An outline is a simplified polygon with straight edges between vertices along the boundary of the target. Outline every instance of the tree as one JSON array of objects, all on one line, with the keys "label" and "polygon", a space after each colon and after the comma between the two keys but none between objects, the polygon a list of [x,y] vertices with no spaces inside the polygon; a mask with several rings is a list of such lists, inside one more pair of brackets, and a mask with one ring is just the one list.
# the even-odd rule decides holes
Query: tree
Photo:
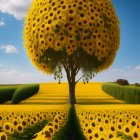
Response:
[{"label": "tree", "polygon": [[[54,74],[54,78],[60,81],[63,76],[62,73],[62,67],[65,70],[67,77],[69,85],[69,103],[74,104],[76,103],[75,96],[75,87],[77,82],[82,78],[84,82],[88,82],[96,72],[97,73],[108,68],[112,64],[119,46],[120,42],[120,33],[119,22],[112,3],[110,0],[33,0],[32,4],[28,12],[25,20],[24,33],[24,42],[26,50],[33,64],[40,70],[48,74]],[[83,72],[83,75],[80,79],[76,80],[76,76],[80,70]]]}]

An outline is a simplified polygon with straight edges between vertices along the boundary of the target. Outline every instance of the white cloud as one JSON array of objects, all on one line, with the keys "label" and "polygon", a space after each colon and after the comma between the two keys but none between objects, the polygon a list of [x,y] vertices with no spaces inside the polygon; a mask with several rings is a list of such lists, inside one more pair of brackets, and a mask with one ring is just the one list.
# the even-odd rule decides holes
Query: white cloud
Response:
[{"label": "white cloud", "polygon": [[97,74],[93,79],[93,81],[100,81],[109,82],[113,82],[117,80],[118,79],[126,79],[130,82],[128,83],[140,83],[140,75],[139,71],[138,71],[140,67],[138,66],[134,66],[136,67],[128,66],[130,67],[116,68],[111,68],[107,70]]},{"label": "white cloud", "polygon": [[3,20],[1,20],[0,23],[0,27],[5,26],[5,24]]},{"label": "white cloud", "polygon": [[139,65],[135,67],[136,68],[134,69],[139,71],[140,69],[140,65]]},{"label": "white cloud", "polygon": [[0,69],[2,66],[2,64],[0,64]]},{"label": "white cloud", "polygon": [[57,82],[55,81],[54,81],[53,76],[54,75],[46,75],[41,72],[30,73],[18,70],[1,70],[0,73],[0,84],[16,84],[31,83],[35,83],[48,82]]},{"label": "white cloud", "polygon": [[131,66],[124,66],[124,68],[130,69],[134,68]]},{"label": "white cloud", "polygon": [[[36,72],[31,72],[25,71],[27,72],[20,70],[8,70],[6,67],[6,69],[2,66],[3,69],[0,69],[0,84],[14,84],[33,83],[50,82],[58,82],[56,79],[55,81],[53,75],[46,75],[42,72],[34,71]],[[118,79],[127,79],[131,84],[134,83],[140,83],[140,76],[139,71],[138,71],[134,69],[136,67],[131,67],[131,69],[129,68],[119,68],[119,70],[117,70],[113,68],[111,68],[107,70],[97,74],[90,82],[113,82],[117,80]],[[67,81],[66,76],[64,70],[63,73],[64,75],[62,81]],[[78,73],[79,77],[80,77],[81,73]],[[77,78],[78,80],[78,77]]]},{"label": "white cloud", "polygon": [[25,16],[28,9],[30,5],[32,0],[0,0],[0,11],[6,13],[13,15],[16,19],[23,19]]},{"label": "white cloud", "polygon": [[4,52],[9,54],[14,53],[18,53],[18,51],[16,47],[12,45],[6,45],[4,46],[0,46],[0,51],[3,50]]}]

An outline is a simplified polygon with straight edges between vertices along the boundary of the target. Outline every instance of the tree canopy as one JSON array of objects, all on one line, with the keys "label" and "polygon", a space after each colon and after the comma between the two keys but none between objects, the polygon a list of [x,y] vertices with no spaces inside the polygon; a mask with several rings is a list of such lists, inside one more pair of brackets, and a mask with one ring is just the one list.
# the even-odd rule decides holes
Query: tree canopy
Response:
[{"label": "tree canopy", "polygon": [[120,43],[120,33],[119,22],[112,3],[110,0],[33,0],[32,4],[28,12],[25,20],[24,35],[24,42],[26,50],[32,62],[36,67],[44,72],[49,74],[54,73],[63,66],[67,70],[71,68],[75,71],[75,75],[81,68],[85,72],[99,72],[103,70],[108,68],[113,62]]}]

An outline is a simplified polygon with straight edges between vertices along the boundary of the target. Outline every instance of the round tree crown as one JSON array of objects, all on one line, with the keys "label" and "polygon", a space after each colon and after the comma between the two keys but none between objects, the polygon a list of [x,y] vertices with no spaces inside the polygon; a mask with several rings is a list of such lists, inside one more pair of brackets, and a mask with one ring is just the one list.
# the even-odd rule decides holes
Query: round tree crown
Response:
[{"label": "round tree crown", "polygon": [[66,57],[71,57],[76,59],[80,62],[77,63],[78,67],[80,67],[86,70],[95,70],[98,72],[109,67],[113,62],[120,43],[120,35],[119,22],[113,6],[111,0],[33,0],[32,4],[29,10],[25,20],[24,35],[24,42],[27,53],[31,59],[34,65],[38,67],[41,70],[47,73],[52,73],[53,71],[59,64],[65,62]]}]

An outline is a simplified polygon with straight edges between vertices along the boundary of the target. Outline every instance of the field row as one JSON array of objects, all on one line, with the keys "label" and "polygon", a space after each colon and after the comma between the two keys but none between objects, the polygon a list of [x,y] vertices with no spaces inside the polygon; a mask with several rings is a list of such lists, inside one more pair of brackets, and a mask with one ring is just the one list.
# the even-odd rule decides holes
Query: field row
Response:
[{"label": "field row", "polygon": [[[63,140],[68,137],[72,135],[74,130],[76,134],[72,136],[76,138],[77,130],[81,130],[83,136],[88,140],[110,140],[108,139],[115,140],[140,140],[140,105],[75,105],[75,108],[77,116],[74,116],[74,108],[71,110],[69,105],[35,105],[37,106],[31,105],[11,105],[13,106],[8,105],[6,110],[5,106],[0,106],[0,140],[2,136],[9,140],[18,140],[20,139],[25,140],[29,139],[38,140],[45,140],[45,138],[51,140]],[[80,125],[78,125],[75,119],[78,116]],[[83,137],[78,140],[85,140]],[[79,127],[75,131],[74,127]],[[70,116],[69,109],[72,111]],[[55,136],[61,136],[59,138]]]},{"label": "field row", "polygon": [[62,105],[52,106],[50,105],[46,106],[40,105],[42,106],[34,106],[30,105],[30,106],[23,105],[9,106],[8,104],[7,109],[3,107],[6,107],[4,106],[0,107],[1,112],[0,113],[0,140],[32,140],[30,139],[37,140],[44,140],[45,138],[52,139],[54,133],[58,132],[61,127],[64,126],[65,123],[67,118],[67,114],[69,110],[69,105],[65,105],[61,106]]},{"label": "field row", "polygon": [[[68,89],[68,84],[66,83],[56,84],[58,83],[50,83],[46,84],[40,84],[40,88],[38,93],[24,101],[21,102],[21,104],[67,104],[68,102],[68,96],[69,98]],[[117,100],[110,96],[104,92],[102,91],[101,87],[102,83],[87,83],[89,84],[78,83],[76,86],[76,96],[77,104],[122,104],[125,102],[118,100]]]},{"label": "field row", "polygon": [[83,133],[85,135],[86,139],[87,140],[132,140],[140,140],[140,105],[102,105],[97,105],[99,106],[94,105],[90,106],[92,105],[86,106],[88,105],[79,106],[81,105],[76,105],[76,109],[80,122]]},{"label": "field row", "polygon": [[[8,93],[4,91],[8,90],[4,87],[10,88],[13,86],[1,86],[1,92],[3,89],[3,93],[0,94],[2,98],[0,99],[3,100],[10,100],[4,103],[6,104],[17,103],[24,105],[30,104],[40,104],[44,105],[55,104],[67,104],[69,99],[68,84],[66,83],[60,83],[62,84],[54,83],[49,83],[45,84],[39,84],[39,90],[36,94],[34,91],[32,95],[32,92],[30,92],[34,89],[31,87],[31,88],[25,85],[16,86],[18,87],[14,95],[9,92],[11,92],[9,89]],[[76,86],[76,98],[77,104],[94,104],[124,104],[124,101],[118,100],[107,94],[102,90],[102,84],[104,83],[87,83],[89,84],[78,83]],[[11,94],[11,95],[9,98],[10,93]]]}]

